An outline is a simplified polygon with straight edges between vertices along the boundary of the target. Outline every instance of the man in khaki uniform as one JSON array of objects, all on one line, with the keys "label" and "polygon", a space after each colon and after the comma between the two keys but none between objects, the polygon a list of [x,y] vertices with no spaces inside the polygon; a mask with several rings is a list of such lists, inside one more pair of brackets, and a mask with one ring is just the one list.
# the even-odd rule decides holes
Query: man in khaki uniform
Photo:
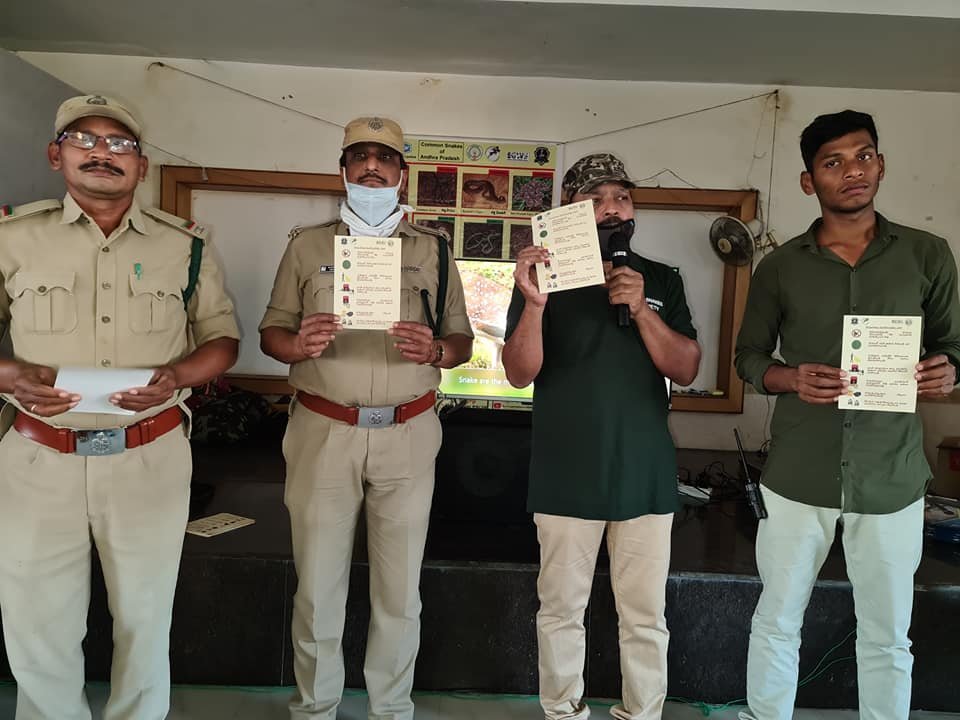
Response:
[{"label": "man in khaki uniform", "polygon": [[[302,230],[292,238],[280,265],[268,308],[261,324],[261,346],[268,355],[291,365],[290,382],[297,390],[283,447],[288,467],[285,500],[291,517],[294,557],[299,579],[292,628],[298,691],[291,703],[292,719],[334,720],[342,694],[344,674],[341,644],[353,543],[358,516],[365,505],[369,548],[371,615],[364,672],[370,700],[369,718],[380,720],[413,720],[413,704],[410,697],[420,629],[419,579],[434,482],[434,466],[442,431],[433,406],[441,371],[466,361],[472,355],[472,335],[456,264],[447,258],[448,285],[439,324],[434,316],[440,282],[438,232],[406,223],[397,195],[405,174],[402,130],[393,120],[362,117],[347,124],[341,161],[348,196],[339,221]],[[343,330],[332,310],[334,299],[334,236],[347,234],[402,238],[402,320],[386,331]]]},{"label": "man in khaki uniform", "polygon": [[[8,402],[3,411],[7,431],[0,444],[0,604],[7,655],[18,686],[17,720],[88,720],[91,716],[84,694],[83,641],[90,593],[91,536],[98,549],[113,619],[114,657],[106,720],[162,720],[169,710],[169,625],[188,507],[192,465],[183,405],[190,388],[225,372],[237,358],[238,332],[220,273],[201,228],[158,210],[139,207],[133,193],[147,171],[147,159],[141,154],[139,121],[117,101],[99,96],[81,96],[66,101],[58,111],[48,157],[52,169],[63,173],[68,192],[63,201],[50,200],[2,210],[0,225],[0,325],[10,331],[15,359],[0,360],[0,391]],[[155,368],[147,387],[117,390],[110,401],[133,414],[93,414],[73,411],[81,399],[72,388],[54,387],[59,367]]]}]

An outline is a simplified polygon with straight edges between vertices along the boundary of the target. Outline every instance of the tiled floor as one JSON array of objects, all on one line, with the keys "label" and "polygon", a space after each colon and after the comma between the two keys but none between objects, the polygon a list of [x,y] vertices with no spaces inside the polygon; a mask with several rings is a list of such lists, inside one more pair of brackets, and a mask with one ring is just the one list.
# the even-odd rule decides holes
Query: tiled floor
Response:
[{"label": "tiled floor", "polygon": [[[288,720],[286,705],[290,692],[289,688],[262,688],[250,689],[195,687],[175,687],[169,720]],[[511,696],[465,696],[429,693],[416,695],[416,720],[541,720],[543,716],[535,697]],[[356,691],[348,691],[337,720],[366,720],[366,695]],[[798,710],[794,720],[856,720],[858,715],[854,711]],[[670,702],[663,715],[664,720],[693,720],[704,717],[704,712],[696,707]],[[0,720],[12,720],[15,702],[15,688],[10,684],[0,684]],[[99,720],[109,688],[102,684],[93,684],[88,690],[94,720]],[[960,715],[940,713],[916,712],[910,716],[915,720],[956,720]],[[709,713],[716,720],[736,720],[738,708],[728,708]],[[592,701],[593,718],[609,717],[607,713],[608,704]]]}]

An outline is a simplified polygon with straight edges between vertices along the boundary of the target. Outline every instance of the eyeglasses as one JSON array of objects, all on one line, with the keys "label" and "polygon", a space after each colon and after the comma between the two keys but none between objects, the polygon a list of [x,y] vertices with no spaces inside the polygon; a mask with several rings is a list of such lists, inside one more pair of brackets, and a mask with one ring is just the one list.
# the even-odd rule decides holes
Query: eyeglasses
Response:
[{"label": "eyeglasses", "polygon": [[101,136],[91,133],[80,131],[65,132],[60,134],[56,141],[58,145],[65,141],[72,146],[80,149],[89,150],[94,149],[100,140],[104,140],[110,153],[119,155],[130,154],[134,152],[139,152],[140,144],[138,140],[122,136]]}]

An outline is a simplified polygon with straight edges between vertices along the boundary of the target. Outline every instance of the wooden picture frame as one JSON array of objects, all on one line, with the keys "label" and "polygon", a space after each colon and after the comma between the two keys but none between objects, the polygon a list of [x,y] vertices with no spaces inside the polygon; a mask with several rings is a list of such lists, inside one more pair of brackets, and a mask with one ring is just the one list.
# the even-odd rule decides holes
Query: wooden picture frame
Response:
[{"label": "wooden picture frame", "polygon": [[[743,413],[744,382],[738,377],[734,364],[735,344],[744,313],[752,271],[750,264],[739,267],[724,265],[722,291],[716,388],[724,394],[717,396],[695,396],[676,394],[672,395],[672,410],[677,411],[732,413]],[[746,223],[756,217],[759,194],[757,190],[719,190],[675,188],[635,188],[631,192],[635,209],[705,212],[722,212]]]},{"label": "wooden picture frame", "polygon": [[[248,192],[343,195],[345,191],[341,176],[333,174],[171,166],[161,167],[161,209],[186,219],[192,218],[192,192],[197,189]],[[716,386],[723,396],[694,396],[673,394],[673,411],[740,413],[743,408],[743,382],[737,377],[733,362],[735,341],[743,315],[751,274],[751,266],[740,267],[725,266],[720,307],[720,335]],[[758,199],[757,190],[716,190],[657,188],[637,188],[631,191],[636,209],[706,212],[724,212],[746,222],[755,218]],[[230,382],[236,386],[267,395],[284,395],[293,392],[285,379],[258,375],[228,375]]]}]

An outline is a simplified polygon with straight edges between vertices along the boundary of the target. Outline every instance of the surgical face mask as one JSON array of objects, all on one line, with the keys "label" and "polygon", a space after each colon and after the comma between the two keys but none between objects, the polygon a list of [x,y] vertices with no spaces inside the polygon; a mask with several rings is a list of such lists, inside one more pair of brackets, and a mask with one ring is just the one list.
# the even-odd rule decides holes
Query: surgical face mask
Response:
[{"label": "surgical face mask", "polygon": [[369,187],[347,182],[344,171],[344,182],[347,192],[347,203],[354,212],[371,226],[378,226],[391,215],[398,205],[399,201],[399,191],[401,181],[394,187]]}]

